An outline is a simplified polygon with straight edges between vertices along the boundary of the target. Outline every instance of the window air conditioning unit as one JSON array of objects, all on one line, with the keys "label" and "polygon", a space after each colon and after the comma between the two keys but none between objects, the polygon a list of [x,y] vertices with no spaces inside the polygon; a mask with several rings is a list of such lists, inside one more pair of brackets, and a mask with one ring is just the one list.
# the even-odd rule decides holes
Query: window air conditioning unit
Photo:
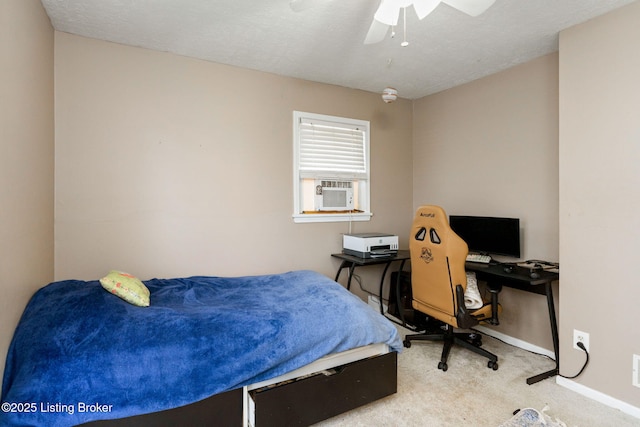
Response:
[{"label": "window air conditioning unit", "polygon": [[318,211],[342,211],[353,210],[354,208],[353,181],[315,180],[315,209]]}]

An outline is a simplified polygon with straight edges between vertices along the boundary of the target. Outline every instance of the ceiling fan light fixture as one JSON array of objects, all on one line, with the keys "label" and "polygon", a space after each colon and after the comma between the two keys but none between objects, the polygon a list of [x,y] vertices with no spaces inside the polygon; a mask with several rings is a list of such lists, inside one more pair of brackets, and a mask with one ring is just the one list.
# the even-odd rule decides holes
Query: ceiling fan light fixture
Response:
[{"label": "ceiling fan light fixture", "polygon": [[[421,20],[431,13],[440,3],[444,3],[462,12],[474,17],[481,14],[494,4],[496,0],[380,0],[380,4],[374,15],[374,18],[364,42],[366,44],[371,44],[381,42],[386,36],[390,27],[397,27],[400,15],[404,10],[404,27],[406,32],[406,8],[413,6],[417,17]],[[402,45],[407,47],[406,36]],[[290,0],[302,2],[306,0]],[[392,30],[392,35],[396,34]]]},{"label": "ceiling fan light fixture", "polygon": [[387,87],[383,90],[382,94],[382,98],[385,103],[389,103],[393,102],[397,99],[397,95],[398,93],[396,89],[391,87]]}]

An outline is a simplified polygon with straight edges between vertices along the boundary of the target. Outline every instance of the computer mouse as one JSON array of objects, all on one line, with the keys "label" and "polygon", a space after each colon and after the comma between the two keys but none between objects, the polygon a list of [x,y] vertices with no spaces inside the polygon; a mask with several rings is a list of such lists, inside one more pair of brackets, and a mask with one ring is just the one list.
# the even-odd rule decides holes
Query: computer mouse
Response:
[{"label": "computer mouse", "polygon": [[513,266],[511,265],[507,265],[503,267],[504,272],[508,273],[512,273],[513,271]]},{"label": "computer mouse", "polygon": [[531,271],[530,273],[530,277],[533,279],[535,279],[540,278],[540,274],[534,271]]}]

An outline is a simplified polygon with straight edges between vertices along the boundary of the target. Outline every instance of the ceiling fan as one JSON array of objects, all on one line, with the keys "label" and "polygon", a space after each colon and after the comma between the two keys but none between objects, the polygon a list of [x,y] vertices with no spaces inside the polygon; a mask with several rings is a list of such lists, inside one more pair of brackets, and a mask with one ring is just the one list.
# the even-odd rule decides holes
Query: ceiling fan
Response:
[{"label": "ceiling fan", "polygon": [[[386,36],[390,28],[396,27],[400,16],[403,12],[406,23],[406,9],[413,5],[413,7],[420,21],[430,13],[442,2],[471,16],[478,16],[488,9],[496,0],[381,0],[380,4],[375,14],[371,25],[364,42],[366,44],[373,44],[382,41]],[[290,0],[290,7],[295,11],[303,11],[313,6],[318,0]],[[407,46],[406,38],[402,45]]]}]

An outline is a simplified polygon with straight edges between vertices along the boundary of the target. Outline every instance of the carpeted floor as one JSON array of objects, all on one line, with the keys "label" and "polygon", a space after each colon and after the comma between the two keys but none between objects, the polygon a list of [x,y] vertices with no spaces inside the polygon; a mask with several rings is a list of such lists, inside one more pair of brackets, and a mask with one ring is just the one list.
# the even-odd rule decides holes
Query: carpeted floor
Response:
[{"label": "carpeted floor", "polygon": [[[640,426],[640,420],[622,412],[583,396],[556,384],[554,377],[532,385],[526,385],[526,378],[553,368],[554,362],[544,356],[536,355],[485,336],[482,346],[499,356],[499,368],[496,372],[487,368],[487,360],[466,350],[454,347],[449,357],[447,373],[437,369],[442,343],[415,343],[398,355],[398,392],[394,395],[320,423],[315,427],[374,426],[396,427],[454,426],[497,427],[509,421],[517,409],[533,408],[542,411],[546,406],[545,415],[558,424],[564,423],[569,427],[636,427]],[[400,328],[403,334],[409,331]]]}]

